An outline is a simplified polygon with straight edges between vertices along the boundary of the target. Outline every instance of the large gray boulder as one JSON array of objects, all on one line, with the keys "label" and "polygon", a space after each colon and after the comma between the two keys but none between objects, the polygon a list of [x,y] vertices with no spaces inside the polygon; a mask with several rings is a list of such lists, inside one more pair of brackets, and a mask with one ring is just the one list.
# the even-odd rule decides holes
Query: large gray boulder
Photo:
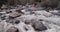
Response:
[{"label": "large gray boulder", "polygon": [[37,21],[35,22],[34,22],[32,26],[33,26],[33,28],[37,31],[42,31],[47,30],[47,28],[42,22],[38,21]]},{"label": "large gray boulder", "polygon": [[19,32],[18,28],[14,27],[10,27],[6,32]]}]

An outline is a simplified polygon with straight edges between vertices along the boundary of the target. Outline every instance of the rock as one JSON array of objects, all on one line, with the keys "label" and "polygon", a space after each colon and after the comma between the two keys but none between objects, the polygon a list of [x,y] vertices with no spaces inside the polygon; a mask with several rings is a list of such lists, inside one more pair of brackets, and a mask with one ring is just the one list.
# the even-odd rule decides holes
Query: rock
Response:
[{"label": "rock", "polygon": [[27,20],[26,19],[25,24],[30,24],[31,22],[31,20]]},{"label": "rock", "polygon": [[21,23],[20,22],[20,20],[14,19],[9,19],[5,21],[8,23],[17,24]]},{"label": "rock", "polygon": [[8,15],[11,17],[16,17],[22,15],[24,13],[19,9],[13,9],[5,11],[10,14]]},{"label": "rock", "polygon": [[41,22],[38,21],[34,22],[32,26],[33,26],[33,28],[37,31],[42,31],[47,29],[46,25],[45,27],[44,24]]},{"label": "rock", "polygon": [[7,19],[5,17],[7,16],[2,16],[1,19],[3,20]]},{"label": "rock", "polygon": [[6,12],[7,14],[12,12],[13,11],[8,11]]},{"label": "rock", "polygon": [[9,16],[12,17],[17,17],[21,15],[20,13],[16,12],[12,12],[12,14],[11,12]]},{"label": "rock", "polygon": [[6,10],[6,13],[11,13],[16,11],[16,9],[9,9],[11,10]]},{"label": "rock", "polygon": [[19,24],[20,22],[21,21],[17,20],[16,19],[15,24]]},{"label": "rock", "polygon": [[6,32],[19,32],[18,28],[14,27],[10,27]]},{"label": "rock", "polygon": [[7,19],[6,22],[8,23],[12,23],[13,24],[14,23],[13,19]]},{"label": "rock", "polygon": [[1,9],[7,9],[9,8],[5,5],[2,5]]},{"label": "rock", "polygon": [[7,13],[11,13],[15,12],[22,13],[21,9],[22,10],[22,7],[20,10],[19,8],[15,8],[15,9],[6,10]]}]

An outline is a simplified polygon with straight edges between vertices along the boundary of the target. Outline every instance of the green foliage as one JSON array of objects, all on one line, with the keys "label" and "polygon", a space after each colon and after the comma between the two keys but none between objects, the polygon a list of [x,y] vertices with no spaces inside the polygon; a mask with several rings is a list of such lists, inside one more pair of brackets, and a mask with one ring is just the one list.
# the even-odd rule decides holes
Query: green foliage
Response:
[{"label": "green foliage", "polygon": [[60,5],[60,0],[0,0],[0,4],[3,5],[1,4],[6,3],[8,5],[15,5],[20,4],[24,5],[28,3],[32,3],[37,5],[38,6],[47,7],[45,6],[50,7],[58,7],[59,9]]},{"label": "green foliage", "polygon": [[58,6],[56,7],[60,8],[60,1],[58,1]]},{"label": "green foliage", "polygon": [[52,8],[52,9],[57,7],[58,1],[59,0],[46,0],[41,2],[41,6],[43,7],[50,8],[48,7]]}]

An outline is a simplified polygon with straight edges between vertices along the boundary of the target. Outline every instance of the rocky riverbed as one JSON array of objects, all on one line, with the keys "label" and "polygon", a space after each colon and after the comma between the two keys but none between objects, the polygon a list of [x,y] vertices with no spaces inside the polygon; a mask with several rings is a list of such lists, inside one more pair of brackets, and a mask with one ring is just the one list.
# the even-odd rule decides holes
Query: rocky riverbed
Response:
[{"label": "rocky riverbed", "polygon": [[10,7],[9,9],[3,8],[2,9],[1,11],[0,9],[0,32],[60,32],[60,11],[58,10],[50,10],[48,13],[47,11],[42,9],[43,8],[38,8],[34,7],[31,5],[23,6],[19,5],[16,7]]}]

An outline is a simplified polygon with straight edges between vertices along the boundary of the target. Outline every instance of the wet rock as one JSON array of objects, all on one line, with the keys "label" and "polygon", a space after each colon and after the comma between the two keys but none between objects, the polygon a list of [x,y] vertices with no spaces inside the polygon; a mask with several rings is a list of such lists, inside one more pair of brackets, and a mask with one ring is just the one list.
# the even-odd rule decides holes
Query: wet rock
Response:
[{"label": "wet rock", "polygon": [[18,28],[14,27],[10,27],[6,32],[19,32]]},{"label": "wet rock", "polygon": [[8,23],[15,24],[19,24],[20,22],[20,20],[15,19],[11,18],[9,19],[7,19],[6,22]]},{"label": "wet rock", "polygon": [[43,19],[38,20],[41,21],[43,21]]},{"label": "wet rock", "polygon": [[5,13],[9,14],[7,13],[12,13],[12,11],[9,11]]},{"label": "wet rock", "polygon": [[6,13],[11,13],[16,11],[16,9],[9,9],[11,10],[6,10]]},{"label": "wet rock", "polygon": [[21,15],[21,14],[17,12],[13,12],[12,14],[11,12],[9,16],[12,17],[17,17]]},{"label": "wet rock", "polygon": [[7,19],[4,17],[7,17],[2,15],[1,18],[3,20]]},{"label": "wet rock", "polygon": [[21,21],[17,20],[16,19],[15,24],[19,24],[20,22]]},{"label": "wet rock", "polygon": [[26,24],[30,24],[32,22],[30,20],[26,20],[25,23]]},{"label": "wet rock", "polygon": [[9,23],[14,23],[13,19],[7,19],[6,22]]},{"label": "wet rock", "polygon": [[45,26],[44,25],[42,22],[36,21],[38,22],[34,22],[32,26],[33,26],[33,27],[36,31],[40,31],[47,30],[47,27]]},{"label": "wet rock", "polygon": [[16,17],[13,17],[9,16],[9,19],[14,19]]},{"label": "wet rock", "polygon": [[9,16],[12,17],[17,17],[23,15],[21,14],[25,14],[19,9],[12,9],[8,11],[5,12],[9,13]]}]

